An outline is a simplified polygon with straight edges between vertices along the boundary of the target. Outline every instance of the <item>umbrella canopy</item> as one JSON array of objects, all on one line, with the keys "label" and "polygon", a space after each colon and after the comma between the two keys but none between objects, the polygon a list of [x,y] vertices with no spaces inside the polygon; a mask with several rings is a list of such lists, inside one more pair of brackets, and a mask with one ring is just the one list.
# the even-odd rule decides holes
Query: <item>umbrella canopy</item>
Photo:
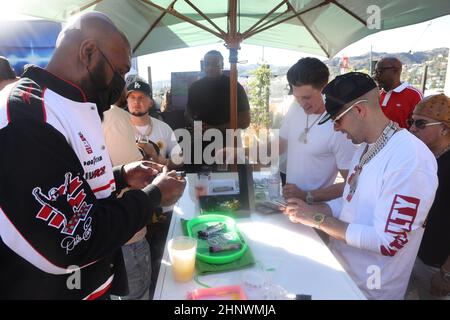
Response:
[{"label": "umbrella canopy", "polygon": [[223,41],[230,50],[231,112],[231,126],[236,129],[236,113],[237,51],[241,42],[251,44],[290,49],[312,54],[330,57],[348,45],[370,34],[389,29],[425,21],[450,13],[450,2],[446,0],[369,0],[178,0],[47,0],[43,6],[41,0],[15,0],[14,4],[18,12],[57,21],[64,21],[74,13],[94,10],[106,13],[127,36],[131,44],[135,56],[166,50],[214,43]]},{"label": "umbrella canopy", "polygon": [[[232,26],[231,5],[235,2],[236,10],[234,18],[239,39],[248,44],[260,45],[295,50],[307,53],[331,57],[348,45],[372,33],[424,21],[450,13],[450,4],[448,0],[378,0],[374,1],[352,0],[220,0],[88,0],[47,0],[43,6],[41,0],[15,0],[15,5],[19,12],[52,20],[65,21],[73,12],[96,10],[106,13],[127,36],[131,42],[135,55],[139,55],[179,48],[202,45],[225,41],[229,38]],[[382,21],[377,23],[377,14]]]}]

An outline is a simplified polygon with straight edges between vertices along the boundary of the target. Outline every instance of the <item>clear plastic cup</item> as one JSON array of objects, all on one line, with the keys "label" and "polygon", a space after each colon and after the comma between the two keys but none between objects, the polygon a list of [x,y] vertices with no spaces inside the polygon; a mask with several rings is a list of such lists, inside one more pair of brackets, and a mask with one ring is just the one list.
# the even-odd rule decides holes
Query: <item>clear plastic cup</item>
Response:
[{"label": "clear plastic cup", "polygon": [[289,292],[281,286],[276,284],[272,284],[268,287],[268,291],[267,295],[269,300],[290,300],[289,297]]},{"label": "clear plastic cup", "polygon": [[242,274],[241,281],[242,286],[249,300],[266,300],[270,298],[268,290],[269,286],[268,280],[264,273],[260,271],[247,271]]},{"label": "clear plastic cup", "polygon": [[203,172],[197,174],[197,181],[195,185],[196,196],[198,199],[201,195],[202,196],[208,195],[208,191],[210,179],[210,173],[203,173]]},{"label": "clear plastic cup", "polygon": [[195,261],[197,245],[197,240],[193,238],[183,236],[179,236],[172,239],[168,242],[168,250],[169,256],[172,266],[173,274],[176,281],[181,282],[186,282],[192,280],[194,274],[195,266]]}]

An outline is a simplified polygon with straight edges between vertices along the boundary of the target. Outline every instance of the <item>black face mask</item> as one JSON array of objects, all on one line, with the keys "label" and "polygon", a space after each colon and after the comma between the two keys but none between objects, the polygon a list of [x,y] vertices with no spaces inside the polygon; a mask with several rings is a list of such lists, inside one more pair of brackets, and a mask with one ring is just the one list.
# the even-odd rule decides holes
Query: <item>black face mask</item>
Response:
[{"label": "black face mask", "polygon": [[126,83],[124,79],[114,69],[109,61],[100,49],[99,51],[113,72],[113,77],[111,81],[108,86],[104,89],[104,85],[99,85],[97,81],[92,77],[91,73],[88,68],[89,77],[90,75],[91,80],[95,86],[96,96],[96,102],[99,114],[102,119],[103,117],[103,112],[110,109],[111,105],[112,105],[118,101],[124,88]]}]

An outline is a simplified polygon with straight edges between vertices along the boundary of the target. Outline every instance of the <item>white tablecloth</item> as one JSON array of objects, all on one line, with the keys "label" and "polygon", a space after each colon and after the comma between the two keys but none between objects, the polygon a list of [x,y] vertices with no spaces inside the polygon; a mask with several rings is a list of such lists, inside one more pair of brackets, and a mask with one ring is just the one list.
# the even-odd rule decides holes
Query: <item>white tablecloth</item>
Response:
[{"label": "white tablecloth", "polygon": [[[304,294],[311,295],[313,299],[365,299],[363,294],[335,258],[326,245],[312,228],[292,223],[282,214],[263,215],[255,212],[248,218],[237,219],[239,229],[245,237],[257,263],[256,265],[250,268],[234,271],[199,276],[198,281],[212,287],[231,285],[242,285],[245,272],[253,271],[264,274],[272,284],[281,286],[288,292],[292,294]],[[154,299],[170,300],[175,299],[186,299],[187,293],[192,290],[203,287],[194,280],[186,283],[179,283],[174,280],[168,255],[166,241],[166,245],[154,295]],[[175,206],[168,234],[167,241],[177,235],[182,235],[180,218],[189,219],[198,215],[199,211],[193,186],[196,176],[190,173],[187,178],[188,182],[185,192]]]}]

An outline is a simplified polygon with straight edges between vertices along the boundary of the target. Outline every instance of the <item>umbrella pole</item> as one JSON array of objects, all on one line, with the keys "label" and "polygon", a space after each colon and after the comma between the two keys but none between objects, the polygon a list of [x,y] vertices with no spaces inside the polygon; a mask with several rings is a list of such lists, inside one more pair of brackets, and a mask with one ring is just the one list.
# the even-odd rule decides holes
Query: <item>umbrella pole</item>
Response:
[{"label": "umbrella pole", "polygon": [[[235,135],[237,127],[237,81],[238,75],[237,66],[238,56],[239,42],[235,42],[229,43],[227,41],[227,46],[229,50],[230,74],[230,127],[233,131],[232,132],[233,140],[232,145],[235,151],[235,160],[237,160],[237,144],[238,140],[236,135]],[[233,161],[232,171],[237,171],[237,163]]]},{"label": "umbrella pole", "polygon": [[237,83],[238,73],[237,68],[238,52],[238,48],[229,48],[230,75],[230,123],[231,129],[236,130],[237,128]]},{"label": "umbrella pole", "polygon": [[[230,127],[233,131],[233,145],[236,151],[237,145],[237,138],[234,133],[237,128],[237,82],[238,74],[237,69],[238,55],[238,51],[240,47],[240,43],[242,42],[242,36],[238,34],[237,27],[237,0],[229,0],[229,10],[228,15],[229,23],[228,25],[229,29],[228,36],[226,39],[226,46],[229,50],[230,74]],[[233,163],[233,170],[237,169],[236,163]]]},{"label": "umbrella pole", "polygon": [[229,24],[228,23],[229,31],[229,35],[226,41],[226,45],[229,50],[230,74],[230,125],[231,129],[236,130],[237,128],[237,72],[238,50],[239,49],[241,40],[238,39],[237,24],[237,0],[229,0],[229,10],[228,14]]}]

